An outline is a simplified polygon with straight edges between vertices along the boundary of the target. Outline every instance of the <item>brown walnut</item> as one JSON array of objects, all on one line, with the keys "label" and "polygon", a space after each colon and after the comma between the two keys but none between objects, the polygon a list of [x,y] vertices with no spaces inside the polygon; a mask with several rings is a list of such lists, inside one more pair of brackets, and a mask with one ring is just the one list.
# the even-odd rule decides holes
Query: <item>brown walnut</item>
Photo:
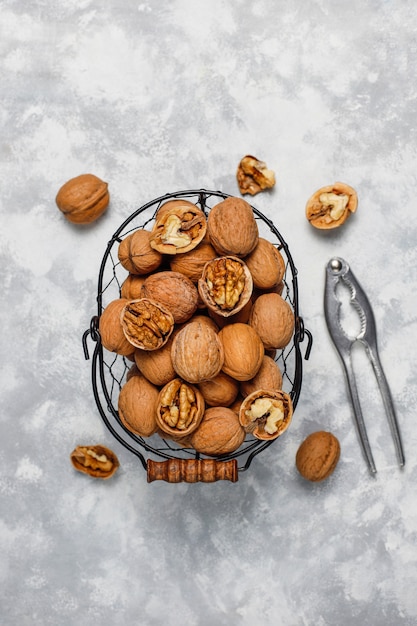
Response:
[{"label": "brown walnut", "polygon": [[180,324],[189,320],[197,309],[198,297],[197,289],[193,282],[181,273],[168,270],[156,273],[147,277],[142,287],[141,293],[141,297],[149,299],[160,304],[172,314],[175,323]]},{"label": "brown walnut", "polygon": [[204,212],[189,201],[181,200],[171,200],[160,207],[156,214],[151,236],[150,245],[156,250],[163,254],[172,255],[188,252],[197,246],[205,236],[207,228],[207,222]]},{"label": "brown walnut", "polygon": [[209,407],[205,412],[198,428],[192,435],[190,439],[190,443],[195,450],[203,454],[211,456],[217,456],[231,453],[238,449],[245,439],[245,432],[239,421],[237,414],[229,408],[223,407]]},{"label": "brown walnut", "polygon": [[205,405],[203,397],[200,391],[193,385],[179,378],[175,378],[163,387],[160,391],[158,399],[156,418],[159,427],[163,432],[173,436],[180,437],[189,435],[194,432],[200,423],[204,413]]},{"label": "brown walnut", "polygon": [[118,400],[118,412],[121,423],[130,431],[138,435],[145,437],[149,437],[157,431],[158,427],[156,420],[156,409],[158,400],[159,390],[156,386],[149,382],[144,376],[136,374],[129,379],[121,388]]},{"label": "brown walnut", "polygon": [[127,356],[134,353],[134,347],[127,339],[123,331],[121,320],[121,315],[124,308],[128,302],[126,298],[122,298],[111,301],[107,304],[100,317],[99,322],[99,330],[102,346],[109,351],[123,356]]},{"label": "brown walnut", "polygon": [[239,188],[242,195],[247,194],[254,195],[264,190],[274,187],[275,183],[275,175],[273,171],[267,168],[266,163],[250,155],[246,155],[239,163],[236,175]]},{"label": "brown walnut", "polygon": [[110,197],[108,190],[108,184],[96,176],[91,174],[82,174],[67,181],[59,190],[56,197],[56,204],[67,220],[73,223],[80,224],[87,224],[96,220],[104,213],[108,206]]},{"label": "brown walnut", "polygon": [[163,257],[161,253],[153,249],[150,244],[151,234],[148,230],[139,229],[130,234],[121,241],[118,248],[118,257],[121,264],[130,274],[146,275],[158,269],[162,262]]},{"label": "brown walnut", "polygon": [[218,257],[206,263],[201,277],[198,282],[198,290],[201,298],[208,308],[223,317],[228,317],[237,313],[248,303],[251,297],[253,286],[251,273],[245,264],[240,258],[231,256]]},{"label": "brown walnut", "polygon": [[96,478],[107,479],[114,475],[120,465],[119,461],[115,453],[107,447],[100,445],[91,445],[87,446],[77,446],[72,452],[70,456],[71,463],[76,470]]},{"label": "brown walnut", "polygon": [[129,342],[135,347],[147,350],[155,350],[161,347],[166,343],[174,328],[174,319],[171,313],[163,306],[146,298],[128,301],[122,311],[121,316],[121,322],[124,334]]},{"label": "brown walnut", "polygon": [[217,253],[209,242],[204,239],[199,245],[188,252],[178,255],[172,256],[170,263],[171,270],[179,272],[188,277],[192,282],[197,283],[201,277],[205,264],[216,257]]},{"label": "brown walnut", "polygon": [[233,323],[226,326],[220,330],[218,336],[223,346],[224,356],[223,371],[238,381],[250,380],[255,376],[261,366],[264,354],[264,347],[260,338],[256,331],[249,325],[241,323]]},{"label": "brown walnut", "polygon": [[275,360],[269,356],[265,354],[263,358],[261,366],[256,375],[251,379],[247,381],[242,381],[240,384],[240,391],[243,397],[245,397],[255,391],[262,389],[276,391],[281,389],[283,380],[281,371]]},{"label": "brown walnut", "polygon": [[239,390],[239,386],[238,382],[223,372],[221,371],[218,375],[208,381],[204,381],[198,384],[198,387],[204,397],[205,403],[209,406],[228,406],[234,402],[237,396]]},{"label": "brown walnut", "polygon": [[178,331],[174,338],[171,353],[173,366],[179,377],[191,383],[196,384],[206,380],[210,380],[219,374],[223,364],[224,356],[223,347],[216,331],[211,328],[207,323],[200,321],[197,321],[188,323]]},{"label": "brown walnut", "polygon": [[295,323],[294,313],[290,305],[278,293],[267,293],[258,297],[253,304],[250,315],[249,324],[257,333],[263,342],[265,349],[282,349],[289,343],[293,334]]},{"label": "brown walnut", "polygon": [[258,243],[255,248],[244,260],[251,273],[254,287],[263,290],[271,289],[282,281],[285,273],[285,262],[280,252],[272,243],[265,239],[260,237]]},{"label": "brown walnut", "polygon": [[307,480],[314,482],[318,482],[326,479],[332,474],[335,469],[340,457],[340,445],[338,440],[332,433],[324,431],[318,431],[310,434],[300,445],[296,454],[296,466],[300,474]]},{"label": "brown walnut", "polygon": [[207,230],[211,243],[219,256],[225,256],[229,255],[241,258],[246,256],[252,252],[258,242],[259,234],[257,223],[251,206],[244,199],[233,197],[229,197],[217,204],[210,211],[207,220]]},{"label": "brown walnut", "polygon": [[340,182],[321,188],[312,195],[307,202],[306,207],[306,216],[309,222],[316,228],[324,230],[333,229],[338,227],[345,223],[349,216],[357,210],[358,200],[356,191],[350,186]]},{"label": "brown walnut", "polygon": [[291,397],[285,392],[281,390],[277,391],[273,391],[260,389],[248,395],[242,402],[239,413],[239,419],[242,426],[247,433],[251,433],[257,438],[263,440],[268,440],[275,439],[283,434],[287,429],[291,422],[293,413],[293,408]]}]

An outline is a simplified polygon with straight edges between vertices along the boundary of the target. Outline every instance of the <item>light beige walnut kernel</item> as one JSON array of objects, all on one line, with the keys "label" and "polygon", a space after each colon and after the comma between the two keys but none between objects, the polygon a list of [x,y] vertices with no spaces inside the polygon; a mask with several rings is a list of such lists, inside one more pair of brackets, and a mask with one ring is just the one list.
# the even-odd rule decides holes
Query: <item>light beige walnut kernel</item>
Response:
[{"label": "light beige walnut kernel", "polygon": [[247,194],[254,195],[266,189],[272,189],[275,185],[275,173],[267,167],[266,163],[251,155],[247,155],[242,158],[239,164],[236,175],[239,188],[242,195]]}]

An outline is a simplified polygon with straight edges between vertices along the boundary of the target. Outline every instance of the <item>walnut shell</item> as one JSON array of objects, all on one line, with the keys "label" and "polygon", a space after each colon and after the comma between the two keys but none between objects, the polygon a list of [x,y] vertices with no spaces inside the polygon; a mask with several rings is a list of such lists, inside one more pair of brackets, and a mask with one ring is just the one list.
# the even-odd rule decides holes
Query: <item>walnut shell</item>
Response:
[{"label": "walnut shell", "polygon": [[224,354],[224,361],[222,370],[233,378],[239,381],[251,380],[257,373],[261,366],[264,354],[264,347],[262,342],[256,331],[249,325],[241,323],[233,323],[226,326],[220,330],[218,336],[223,346]]},{"label": "walnut shell", "polygon": [[259,236],[258,226],[251,206],[244,199],[233,197],[229,197],[217,204],[211,209],[207,219],[207,231],[209,235],[211,243],[220,256],[230,255],[242,258],[250,254],[257,244]]},{"label": "walnut shell", "polygon": [[265,349],[283,349],[290,341],[294,330],[295,322],[294,313],[289,303],[276,293],[267,293],[258,297],[253,304],[248,324],[258,333],[264,345]]},{"label": "walnut shell", "polygon": [[338,227],[345,223],[349,216],[357,210],[358,200],[356,191],[350,186],[340,182],[337,182],[332,185],[326,186],[321,188],[312,195],[307,202],[306,207],[306,216],[311,225],[316,228],[324,230],[333,229]]},{"label": "walnut shell", "polygon": [[102,346],[109,351],[123,356],[127,356],[134,353],[134,348],[124,334],[121,322],[121,314],[128,301],[126,298],[121,298],[112,301],[106,306],[101,315],[99,321],[99,330]]},{"label": "walnut shell", "polygon": [[168,270],[150,275],[145,281],[142,287],[141,293],[141,297],[149,299],[160,304],[172,314],[175,323],[180,324],[190,319],[197,308],[198,297],[197,288],[189,278],[178,272]]},{"label": "walnut shell", "polygon": [[166,344],[156,350],[150,350],[137,349],[134,354],[135,363],[139,371],[153,384],[158,386],[162,386],[166,384],[176,377],[176,373],[173,366],[171,354],[173,335],[171,335]]},{"label": "walnut shell", "polygon": [[235,412],[228,408],[224,407],[209,407],[205,412],[198,428],[192,435],[190,439],[191,446],[198,452],[210,456],[217,456],[231,453],[238,449],[245,439],[245,432],[239,421],[238,417]]},{"label": "walnut shell", "polygon": [[121,264],[126,270],[132,274],[142,275],[146,275],[158,269],[162,263],[163,257],[161,253],[153,249],[150,244],[151,234],[148,230],[139,229],[130,234],[121,241],[118,248],[118,257]]},{"label": "walnut shell", "polygon": [[233,403],[238,395],[239,387],[238,382],[223,372],[220,372],[219,374],[209,381],[204,381],[198,384],[198,387],[204,398],[206,405],[211,406],[221,406],[226,407]]},{"label": "walnut shell", "polygon": [[140,436],[149,437],[157,431],[158,427],[156,419],[156,410],[159,393],[159,389],[151,383],[142,375],[133,375],[121,388],[118,400],[118,412],[121,423],[130,431]]},{"label": "walnut shell", "polygon": [[67,181],[59,190],[56,197],[56,204],[67,220],[73,223],[80,224],[87,224],[96,220],[104,213],[108,206],[109,200],[108,184],[96,176],[91,174],[82,174]]},{"label": "walnut shell", "polygon": [[244,398],[253,392],[262,389],[266,389],[274,391],[277,391],[281,389],[283,380],[281,371],[275,360],[265,354],[263,358],[261,366],[254,378],[247,381],[242,381],[240,384],[240,392]]},{"label": "walnut shell", "polygon": [[163,254],[172,255],[185,253],[193,249],[202,241],[206,234],[207,228],[207,222],[204,212],[189,201],[181,200],[171,200],[160,207],[156,214],[151,236],[150,245],[156,250]]},{"label": "walnut shell", "polygon": [[107,447],[100,445],[90,445],[86,446],[77,446],[72,452],[70,456],[71,463],[76,470],[96,478],[107,479],[114,475],[120,465],[119,461],[115,453]]},{"label": "walnut shell", "polygon": [[201,278],[205,264],[209,261],[215,258],[217,254],[212,245],[207,241],[203,240],[196,248],[182,254],[176,255],[171,258],[170,265],[171,270],[182,273],[195,283]]},{"label": "walnut shell", "polygon": [[282,281],[285,273],[285,261],[279,250],[269,241],[260,237],[255,248],[244,260],[251,273],[254,287],[261,289],[271,289]]},{"label": "walnut shell", "polygon": [[250,301],[253,287],[252,278],[249,270],[246,265],[240,258],[231,256],[218,257],[206,263],[201,277],[198,282],[198,291],[202,300],[208,308],[223,317],[228,317],[237,313]]},{"label": "walnut shell", "polygon": [[144,276],[133,274],[129,274],[123,282],[121,286],[121,292],[120,290],[121,297],[130,300],[139,299],[141,296],[141,289],[143,284],[147,277],[145,274]]},{"label": "walnut shell", "polygon": [[300,445],[296,454],[296,466],[300,474],[307,480],[314,482],[318,482],[326,479],[332,474],[335,469],[340,457],[340,444],[338,440],[332,433],[324,431],[318,431],[310,434]]},{"label": "walnut shell", "polygon": [[156,420],[159,427],[163,432],[175,437],[184,437],[189,435],[196,430],[202,419],[205,408],[205,403],[202,395],[198,388],[186,381],[179,378],[175,378],[163,387],[159,392],[156,415]]},{"label": "walnut shell", "polygon": [[264,390],[260,389],[248,395],[242,402],[239,413],[239,421],[247,433],[251,433],[257,438],[261,440],[268,440],[275,439],[283,434],[287,429],[291,422],[293,413],[293,407],[291,397],[285,392],[281,390],[276,391]]},{"label": "walnut shell", "polygon": [[134,300],[128,301],[121,312],[121,325],[126,338],[134,347],[146,350],[156,350],[162,347],[168,340],[174,328],[174,319],[171,313],[164,307],[158,303],[146,298],[142,298]]},{"label": "walnut shell", "polygon": [[223,347],[217,333],[206,323],[199,321],[187,323],[175,336],[173,341],[171,355],[174,368],[179,377],[194,384],[211,379],[218,375],[222,367],[224,358]]}]

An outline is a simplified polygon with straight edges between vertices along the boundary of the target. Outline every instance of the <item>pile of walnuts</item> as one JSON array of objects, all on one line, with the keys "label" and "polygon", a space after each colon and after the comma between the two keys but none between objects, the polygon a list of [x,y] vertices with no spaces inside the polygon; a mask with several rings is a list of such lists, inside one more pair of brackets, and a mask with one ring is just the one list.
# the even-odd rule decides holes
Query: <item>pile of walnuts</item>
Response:
[{"label": "pile of walnuts", "polygon": [[252,207],[242,198],[228,197],[214,206],[207,215],[194,204],[184,199],[169,200],[158,209],[152,226],[131,232],[119,243],[118,258],[127,273],[118,298],[109,303],[100,316],[99,329],[102,345],[105,349],[123,356],[132,362],[118,397],[118,416],[126,429],[142,437],[149,437],[155,434],[210,456],[229,454],[239,448],[248,434],[263,440],[274,439],[283,433],[291,421],[293,409],[290,396],[282,390],[282,374],[275,360],[276,352],[290,343],[294,330],[294,311],[282,295],[285,262],[277,247],[260,236]]}]

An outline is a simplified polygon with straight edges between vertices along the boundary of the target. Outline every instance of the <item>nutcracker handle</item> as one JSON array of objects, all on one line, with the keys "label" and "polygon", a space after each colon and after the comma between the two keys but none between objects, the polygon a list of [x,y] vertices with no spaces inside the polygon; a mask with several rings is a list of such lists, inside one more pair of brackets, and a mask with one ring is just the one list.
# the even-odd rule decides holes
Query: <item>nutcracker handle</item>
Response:
[{"label": "nutcracker handle", "polygon": [[170,483],[174,483],[185,482],[189,483],[204,482],[214,482],[220,480],[229,480],[236,483],[238,479],[238,473],[237,460],[233,459],[228,461],[219,461],[215,459],[169,459],[165,461],[159,461],[147,460],[147,479],[149,483],[158,480],[163,480]]}]

